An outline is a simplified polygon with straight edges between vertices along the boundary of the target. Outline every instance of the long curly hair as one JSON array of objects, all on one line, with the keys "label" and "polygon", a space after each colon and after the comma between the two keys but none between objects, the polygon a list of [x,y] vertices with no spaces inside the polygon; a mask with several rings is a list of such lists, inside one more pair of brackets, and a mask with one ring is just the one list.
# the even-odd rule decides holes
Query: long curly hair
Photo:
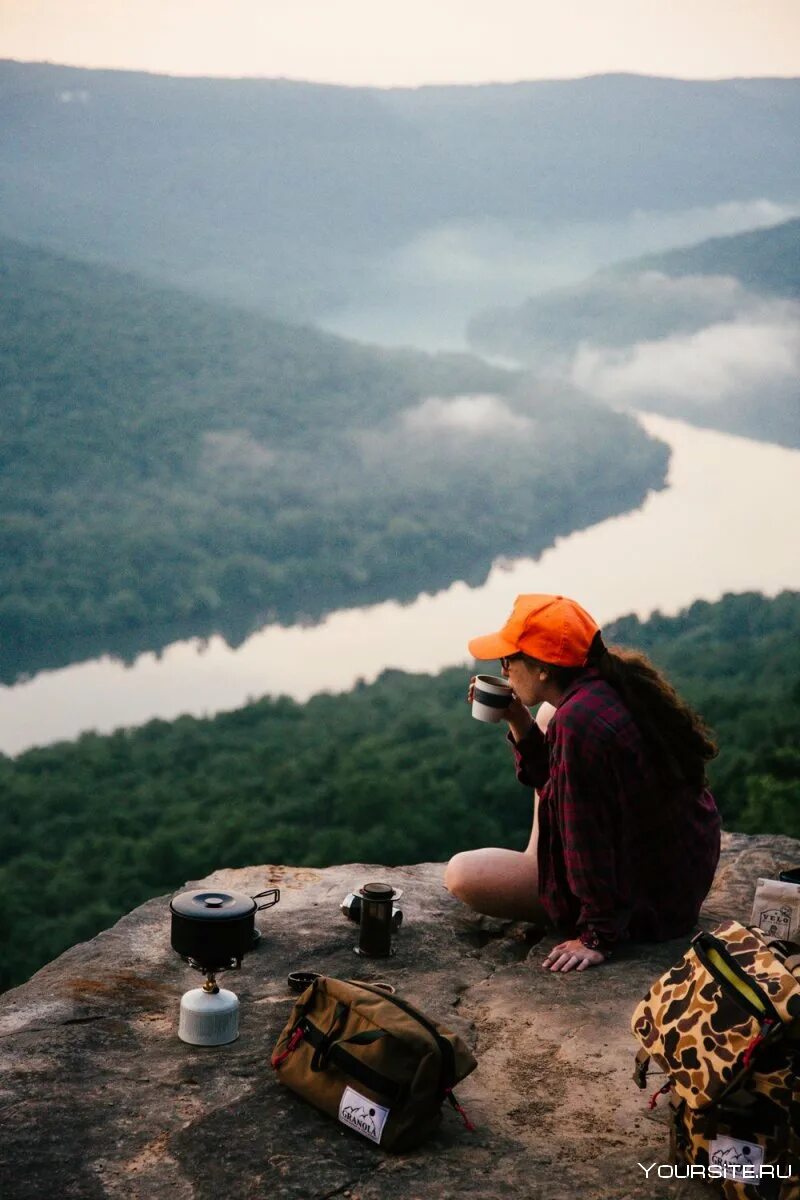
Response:
[{"label": "long curly hair", "polygon": [[[598,633],[590,650],[587,665],[595,668],[603,679],[616,690],[631,714],[653,759],[675,781],[702,788],[706,782],[706,763],[718,755],[718,748],[709,729],[701,717],[681,698],[672,685],[644,653],[621,646],[606,647]],[[587,668],[568,668],[528,659],[540,667],[546,669],[557,686],[566,687]]]}]

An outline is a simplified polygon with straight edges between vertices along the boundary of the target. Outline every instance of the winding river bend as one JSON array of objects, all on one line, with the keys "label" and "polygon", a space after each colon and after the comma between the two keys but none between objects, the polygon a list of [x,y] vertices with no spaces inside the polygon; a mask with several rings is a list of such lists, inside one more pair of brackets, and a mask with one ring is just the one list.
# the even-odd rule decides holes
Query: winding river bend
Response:
[{"label": "winding river bend", "polygon": [[652,414],[636,414],[646,430],[669,444],[672,452],[667,490],[651,495],[638,510],[560,539],[539,558],[496,564],[484,585],[472,589],[459,582],[434,595],[424,594],[407,607],[393,602],[334,613],[315,628],[267,626],[233,651],[220,637],[174,643],[159,656],[146,652],[130,668],[108,657],[41,674],[12,687],[0,688],[0,750],[9,755],[92,729],[102,732],[186,713],[206,715],[240,706],[264,694],[287,694],[302,701],[318,691],[347,691],[359,678],[370,682],[386,667],[432,672],[467,660],[466,639],[500,625],[518,592],[537,591],[575,595],[602,623],[631,611],[645,618],[655,609],[670,615],[698,598],[714,600],[729,591],[756,590],[772,595],[784,589],[800,589],[800,451],[706,430]]}]

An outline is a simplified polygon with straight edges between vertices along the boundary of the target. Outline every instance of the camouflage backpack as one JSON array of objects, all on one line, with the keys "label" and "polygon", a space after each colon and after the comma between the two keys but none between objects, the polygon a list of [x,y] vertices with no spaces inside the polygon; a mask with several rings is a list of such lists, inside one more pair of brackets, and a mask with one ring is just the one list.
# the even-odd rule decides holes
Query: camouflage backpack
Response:
[{"label": "camouflage backpack", "polygon": [[726,1200],[800,1200],[800,956],[795,945],[770,939],[758,929],[728,921],[708,933],[698,933],[684,957],[654,984],[633,1013],[632,1030],[642,1046],[636,1057],[635,1081],[644,1089],[650,1061],[667,1077],[650,1102],[653,1108],[660,1092],[669,1093],[673,1162],[687,1165],[687,1174],[718,1181]]}]

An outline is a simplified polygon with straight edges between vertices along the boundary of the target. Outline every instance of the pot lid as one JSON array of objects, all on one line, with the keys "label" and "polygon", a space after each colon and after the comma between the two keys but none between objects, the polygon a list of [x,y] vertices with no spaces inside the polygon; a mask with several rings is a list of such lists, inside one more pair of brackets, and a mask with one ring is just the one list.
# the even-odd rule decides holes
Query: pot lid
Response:
[{"label": "pot lid", "polygon": [[257,907],[256,901],[246,894],[217,890],[199,890],[180,894],[173,898],[170,905],[172,912],[187,918],[206,921],[211,920],[217,921],[234,920],[253,914]]}]

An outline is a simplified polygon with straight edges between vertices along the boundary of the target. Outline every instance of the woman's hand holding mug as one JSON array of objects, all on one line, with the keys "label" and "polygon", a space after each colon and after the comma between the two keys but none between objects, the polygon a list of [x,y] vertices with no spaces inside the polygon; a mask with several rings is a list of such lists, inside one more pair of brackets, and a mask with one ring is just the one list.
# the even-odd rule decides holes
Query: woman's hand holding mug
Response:
[{"label": "woman's hand holding mug", "polygon": [[[471,678],[467,694],[467,701],[473,706],[473,716],[479,720],[491,723],[506,721],[510,728],[513,737],[517,742],[528,731],[533,723],[533,719],[528,709],[518,698],[511,689],[507,681],[498,677],[483,675],[476,675]],[[504,703],[507,694],[508,703]]]}]

